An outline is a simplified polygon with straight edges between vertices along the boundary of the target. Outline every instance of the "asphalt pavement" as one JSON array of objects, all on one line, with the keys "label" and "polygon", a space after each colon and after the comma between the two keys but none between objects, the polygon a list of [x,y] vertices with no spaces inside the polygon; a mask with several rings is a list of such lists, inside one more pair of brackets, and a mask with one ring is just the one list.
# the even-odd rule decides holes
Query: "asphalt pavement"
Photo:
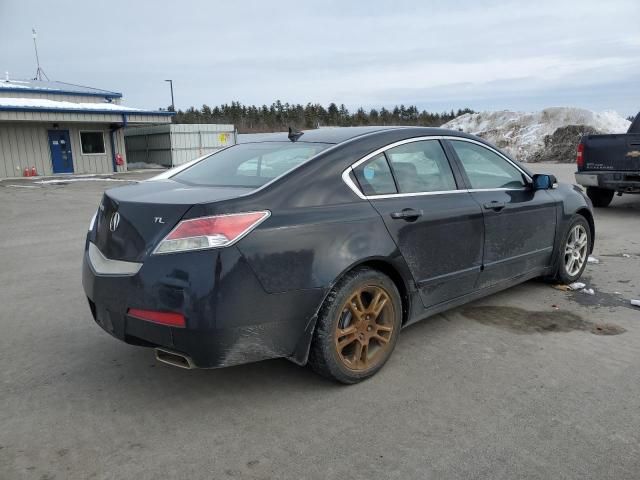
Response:
[{"label": "asphalt pavement", "polygon": [[[319,479],[334,478],[347,479],[640,479],[640,308],[631,307],[629,299],[640,298],[640,196],[616,197],[610,208],[596,210],[596,257],[600,263],[589,264],[583,279],[596,295],[558,290],[535,280],[423,321],[403,331],[392,359],[376,377],[355,386],[339,386],[283,359],[218,370],[183,370],[156,363],[152,351],[118,342],[94,325],[81,285],[81,260],[86,229],[103,190],[121,183],[105,180],[41,184],[7,180],[0,183],[0,479]],[[533,164],[532,168],[572,182],[573,165]],[[150,175],[145,173],[113,177],[121,181]]]}]

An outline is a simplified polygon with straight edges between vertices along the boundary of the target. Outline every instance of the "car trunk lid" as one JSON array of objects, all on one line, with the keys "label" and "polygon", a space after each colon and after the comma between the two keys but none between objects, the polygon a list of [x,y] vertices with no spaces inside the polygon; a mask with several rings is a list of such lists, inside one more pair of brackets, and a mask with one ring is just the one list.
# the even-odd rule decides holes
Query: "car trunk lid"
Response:
[{"label": "car trunk lid", "polygon": [[105,256],[110,259],[135,262],[143,261],[153,250],[158,243],[170,232],[194,204],[209,203],[236,197],[251,192],[249,188],[211,187],[192,187],[170,180],[145,182],[134,185],[112,189],[105,192],[97,214],[94,240],[96,245]]}]

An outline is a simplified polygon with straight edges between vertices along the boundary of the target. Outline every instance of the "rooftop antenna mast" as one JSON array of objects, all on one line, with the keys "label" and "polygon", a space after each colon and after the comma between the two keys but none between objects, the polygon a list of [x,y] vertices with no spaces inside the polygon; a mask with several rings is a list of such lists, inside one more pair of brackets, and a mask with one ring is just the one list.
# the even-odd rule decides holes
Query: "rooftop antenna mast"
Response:
[{"label": "rooftop antenna mast", "polygon": [[37,69],[36,74],[34,80],[42,81],[43,77],[48,81],[50,80],[44,71],[40,66],[39,59],[37,44],[37,33],[35,29],[36,28],[32,28],[32,36],[34,44],[35,53],[37,65]]}]

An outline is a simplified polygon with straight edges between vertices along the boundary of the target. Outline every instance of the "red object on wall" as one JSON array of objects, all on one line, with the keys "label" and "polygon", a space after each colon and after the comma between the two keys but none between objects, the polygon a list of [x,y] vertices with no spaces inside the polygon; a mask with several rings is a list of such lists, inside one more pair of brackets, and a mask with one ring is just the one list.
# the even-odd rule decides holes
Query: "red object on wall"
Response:
[{"label": "red object on wall", "polygon": [[37,176],[37,171],[35,167],[36,166],[32,166],[31,171],[31,176]]},{"label": "red object on wall", "polygon": [[117,153],[115,157],[115,159],[116,165],[120,166],[124,165],[124,160],[121,154],[119,153]]},{"label": "red object on wall", "polygon": [[30,176],[30,171],[28,167],[25,167],[23,174],[24,177],[26,177]]}]

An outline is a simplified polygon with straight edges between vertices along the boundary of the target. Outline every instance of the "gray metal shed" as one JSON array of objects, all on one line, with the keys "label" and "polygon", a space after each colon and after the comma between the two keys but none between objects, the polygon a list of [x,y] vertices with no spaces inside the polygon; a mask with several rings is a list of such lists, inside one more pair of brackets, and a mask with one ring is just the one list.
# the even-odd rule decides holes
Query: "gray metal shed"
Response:
[{"label": "gray metal shed", "polygon": [[125,142],[127,155],[129,163],[142,162],[170,167],[180,165],[205,154],[237,143],[237,135],[234,125],[230,124],[168,124],[145,127],[126,128],[125,133]]}]

